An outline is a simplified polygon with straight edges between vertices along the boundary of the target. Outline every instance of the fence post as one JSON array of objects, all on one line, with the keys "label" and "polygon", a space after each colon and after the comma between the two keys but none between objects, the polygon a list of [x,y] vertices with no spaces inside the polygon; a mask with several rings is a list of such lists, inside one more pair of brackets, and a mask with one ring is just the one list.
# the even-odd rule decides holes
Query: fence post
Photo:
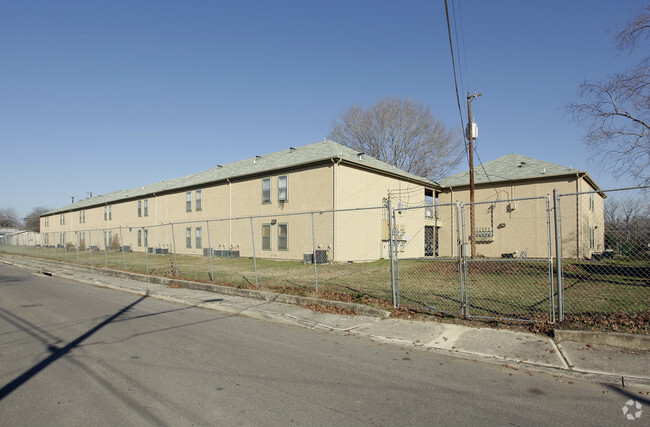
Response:
[{"label": "fence post", "polygon": [[[400,305],[400,298],[399,275],[399,270],[397,250],[397,245],[393,243],[393,247],[395,250],[395,258],[394,256],[395,268],[394,272],[395,274],[395,278],[394,280],[395,286],[396,306],[399,307]],[[392,223],[395,230],[391,230],[391,239],[394,239],[395,234],[396,230],[396,223],[395,210],[392,210]]]},{"label": "fence post", "polygon": [[127,270],[126,262],[125,257],[124,247],[124,243],[122,231],[122,227],[120,225],[119,229],[120,235],[120,240],[122,252],[123,262],[124,270]]},{"label": "fence post", "polygon": [[209,221],[206,220],[206,226],[208,241],[208,245],[210,261],[211,273],[211,281],[214,281],[213,260],[213,251],[211,245],[210,233],[209,228]]},{"label": "fence post", "polygon": [[90,262],[91,267],[93,266],[92,251],[93,253],[92,244],[92,230],[89,230],[89,247],[88,245],[89,250]]},{"label": "fence post", "polygon": [[[142,229],[143,240],[145,240],[147,240],[143,242],[144,244],[145,259],[146,269],[146,273],[149,274],[148,259],[148,234],[145,234],[145,229],[143,226]],[[146,239],[145,238],[146,235]]]},{"label": "fence post", "polygon": [[314,266],[315,280],[315,289],[317,293],[318,291],[318,284],[317,263],[316,253],[315,238],[314,213],[313,210],[311,213],[312,236],[312,249],[313,247],[312,257]]},{"label": "fence post", "polygon": [[390,261],[391,284],[392,298],[393,307],[397,307],[397,301],[395,287],[395,267],[394,263],[393,242],[393,235],[392,212],[392,206],[391,201],[389,196],[387,205],[388,213],[388,225]]},{"label": "fence post", "polygon": [[173,223],[170,223],[171,227],[172,237],[173,242],[174,260],[174,266],[175,270],[174,272],[174,276],[180,276],[179,268],[178,267],[176,250],[175,237]]},{"label": "fence post", "polygon": [[464,203],[460,203],[459,209],[460,217],[458,221],[459,233],[459,250],[461,277],[461,312],[464,317],[469,317],[469,285],[468,274],[467,251],[467,244],[466,231]]},{"label": "fence post", "polygon": [[558,321],[561,322],[564,320],[564,300],[563,289],[562,266],[562,242],[561,219],[561,207],[560,209],[561,201],[557,189],[553,189],[554,209],[555,231],[556,262],[557,286],[557,297]]},{"label": "fence post", "polygon": [[105,251],[105,268],[107,268],[107,251],[108,247],[107,242],[107,232],[104,228],[103,231],[103,236]]},{"label": "fence post", "polygon": [[550,211],[551,213],[550,196],[548,195],[546,196],[547,226],[547,256],[548,268],[549,290],[549,319],[550,323],[555,323],[555,311],[553,293],[554,282],[553,277],[552,250],[551,216]]},{"label": "fence post", "polygon": [[256,287],[258,287],[259,289],[258,278],[258,274],[256,262],[255,242],[254,238],[253,219],[254,218],[250,217],[251,232],[251,236],[253,252],[254,265],[255,275],[255,281]]}]

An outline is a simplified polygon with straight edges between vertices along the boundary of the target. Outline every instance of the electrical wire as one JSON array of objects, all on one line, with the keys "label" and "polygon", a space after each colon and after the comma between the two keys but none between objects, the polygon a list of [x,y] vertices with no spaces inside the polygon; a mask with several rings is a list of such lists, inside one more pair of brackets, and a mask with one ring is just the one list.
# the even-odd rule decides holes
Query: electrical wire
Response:
[{"label": "electrical wire", "polygon": [[[462,74],[462,70],[464,67],[465,73],[465,81],[469,81],[469,68],[467,59],[466,54],[467,50],[465,46],[465,42],[463,22],[462,9],[461,4],[462,6],[462,1],[459,1],[458,7],[459,11],[460,21],[461,36],[462,50],[464,62],[464,65],[461,69],[461,88],[465,94],[463,83]],[[458,42],[458,36],[457,38],[457,44]]]},{"label": "electrical wire", "polygon": [[484,167],[482,160],[481,160],[476,147],[475,145],[474,150],[480,165],[487,179],[491,186],[494,190],[496,194],[497,200],[499,200],[499,194],[488,174]]},{"label": "electrical wire", "polygon": [[449,43],[451,55],[453,72],[454,78],[455,89],[460,120],[461,126],[461,131],[463,135],[463,139],[465,144],[465,151],[469,159],[469,150],[465,135],[463,131],[464,127],[464,124],[459,92],[458,87],[458,82],[456,68],[456,63],[454,53],[453,43],[452,38],[448,4],[448,0],[444,0],[445,7],[445,11],[448,33]]}]

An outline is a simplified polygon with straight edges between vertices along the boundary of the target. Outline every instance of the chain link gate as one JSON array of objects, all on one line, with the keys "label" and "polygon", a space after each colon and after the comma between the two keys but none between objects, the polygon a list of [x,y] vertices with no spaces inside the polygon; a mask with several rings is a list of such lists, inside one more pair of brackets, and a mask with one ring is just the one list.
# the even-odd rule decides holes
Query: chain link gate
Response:
[{"label": "chain link gate", "polygon": [[463,314],[463,282],[459,214],[459,203],[411,207],[391,208],[391,238],[393,273],[393,288],[395,292],[394,305],[420,311],[447,314],[459,316]]},{"label": "chain link gate", "polygon": [[[543,197],[488,201],[471,204],[459,203],[409,208],[393,208],[391,234],[395,267],[394,278],[396,293],[395,305],[421,311],[442,313],[476,318],[527,321],[555,321],[555,312],[551,225],[551,205],[549,196]],[[471,232],[470,213],[474,210],[474,233]]]},{"label": "chain link gate", "polygon": [[650,211],[647,195],[648,187],[590,191],[561,194],[554,192],[554,202],[558,225],[557,240],[558,294],[559,322],[572,317],[597,318],[601,316],[609,316],[623,319],[648,312],[650,305],[650,223],[647,218]]}]

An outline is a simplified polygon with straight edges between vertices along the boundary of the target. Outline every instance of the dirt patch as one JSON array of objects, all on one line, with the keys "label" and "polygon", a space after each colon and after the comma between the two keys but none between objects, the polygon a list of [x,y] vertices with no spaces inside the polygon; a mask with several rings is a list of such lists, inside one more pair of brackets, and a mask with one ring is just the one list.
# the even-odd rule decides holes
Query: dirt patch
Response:
[{"label": "dirt patch", "polygon": [[561,329],[604,331],[620,332],[634,334],[650,335],[650,311],[645,312],[631,313],[616,312],[607,314],[597,313],[585,313],[577,315],[565,315],[565,320],[557,325]]},{"label": "dirt patch", "polygon": [[328,305],[319,304],[315,303],[316,304],[309,304],[300,306],[306,308],[307,308],[313,311],[324,313],[340,315],[356,316],[358,314],[355,310],[343,307]]}]

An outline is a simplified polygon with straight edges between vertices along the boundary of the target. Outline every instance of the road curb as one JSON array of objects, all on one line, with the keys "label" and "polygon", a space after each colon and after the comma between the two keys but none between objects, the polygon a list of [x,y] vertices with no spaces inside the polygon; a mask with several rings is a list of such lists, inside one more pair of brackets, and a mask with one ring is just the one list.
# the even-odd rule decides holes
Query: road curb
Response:
[{"label": "road curb", "polygon": [[184,279],[156,276],[111,269],[39,259],[35,259],[39,264],[52,266],[63,269],[93,273],[166,286],[179,285],[187,289],[204,291],[226,295],[250,298],[272,302],[276,302],[297,305],[303,305],[316,304],[349,309],[361,315],[376,317],[383,319],[388,318],[391,313],[387,310],[356,303],[285,294],[249,289],[237,288],[221,285],[193,281]]},{"label": "road curb", "polygon": [[568,330],[554,330],[554,338],[558,341],[570,341],[595,345],[603,345],[620,348],[628,350],[643,351],[650,351],[650,336],[644,335],[635,335],[615,332],[611,332]]}]

